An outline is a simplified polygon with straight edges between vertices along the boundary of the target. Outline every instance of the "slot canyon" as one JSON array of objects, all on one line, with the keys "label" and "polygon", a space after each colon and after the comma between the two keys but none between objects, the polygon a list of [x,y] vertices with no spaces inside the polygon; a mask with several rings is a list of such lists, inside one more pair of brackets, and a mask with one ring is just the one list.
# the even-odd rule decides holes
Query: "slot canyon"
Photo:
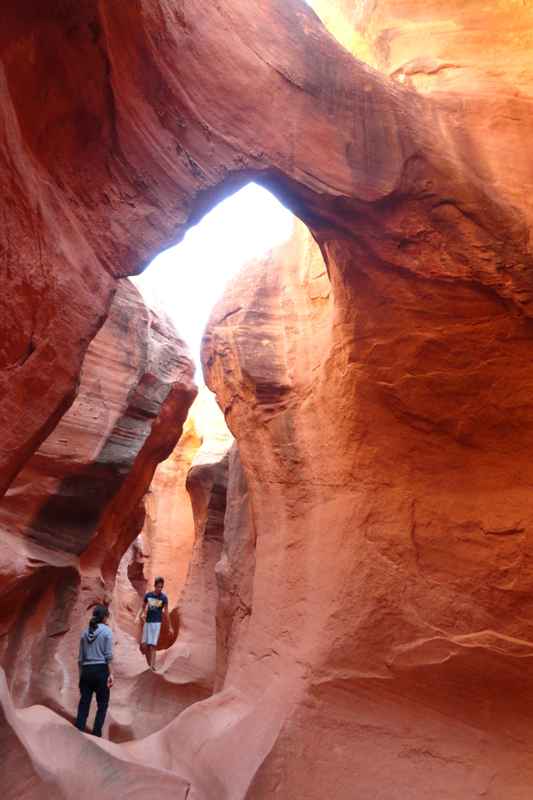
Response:
[{"label": "slot canyon", "polygon": [[[528,144],[533,118],[533,2],[527,0],[114,0],[4,0],[0,13],[0,284],[0,787],[5,800],[142,800],[151,794],[196,800],[531,800],[533,793],[533,519],[533,163]],[[273,193],[295,217],[292,236],[233,276],[213,309],[202,339],[202,381],[177,323],[143,297],[133,279],[221,202],[252,182]],[[111,608],[115,681],[102,739],[76,730],[79,637],[96,603]],[[140,651],[136,613],[160,571],[171,601],[152,672]]]}]

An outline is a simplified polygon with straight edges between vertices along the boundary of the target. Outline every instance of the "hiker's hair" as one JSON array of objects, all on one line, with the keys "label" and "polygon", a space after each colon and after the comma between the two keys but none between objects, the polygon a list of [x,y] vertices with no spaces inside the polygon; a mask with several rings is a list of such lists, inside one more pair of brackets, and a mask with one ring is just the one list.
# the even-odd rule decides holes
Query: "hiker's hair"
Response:
[{"label": "hiker's hair", "polygon": [[154,582],[154,586],[158,584],[160,584],[164,585],[165,582],[163,577],[159,576],[155,578]]},{"label": "hiker's hair", "polygon": [[90,631],[95,631],[98,625],[103,622],[109,615],[109,610],[107,606],[102,605],[98,605],[93,608],[92,616],[89,622],[89,627]]}]

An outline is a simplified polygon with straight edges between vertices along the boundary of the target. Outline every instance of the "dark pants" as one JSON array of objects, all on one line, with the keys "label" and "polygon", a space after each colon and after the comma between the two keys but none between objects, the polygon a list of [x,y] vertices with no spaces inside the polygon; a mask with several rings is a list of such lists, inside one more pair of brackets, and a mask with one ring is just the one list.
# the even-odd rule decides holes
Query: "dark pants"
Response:
[{"label": "dark pants", "polygon": [[84,731],[90,708],[93,693],[96,693],[97,710],[93,730],[93,735],[97,736],[101,736],[109,701],[110,691],[107,685],[109,670],[107,664],[95,664],[93,665],[86,665],[82,667],[79,684],[80,692],[80,698],[76,723],[76,726],[79,730]]}]

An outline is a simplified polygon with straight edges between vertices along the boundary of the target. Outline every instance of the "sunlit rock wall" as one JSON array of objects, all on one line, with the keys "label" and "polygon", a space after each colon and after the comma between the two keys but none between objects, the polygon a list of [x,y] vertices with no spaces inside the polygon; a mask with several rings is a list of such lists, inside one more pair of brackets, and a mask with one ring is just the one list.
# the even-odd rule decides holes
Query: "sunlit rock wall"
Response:
[{"label": "sunlit rock wall", "polygon": [[229,450],[232,444],[232,437],[225,424],[224,419],[211,394],[206,390],[202,390],[192,410],[193,417],[198,419],[198,426],[203,432],[202,445],[196,453],[186,479],[188,502],[194,521],[194,541],[186,578],[179,603],[179,634],[177,642],[168,650],[163,661],[164,672],[172,679],[195,686],[206,696],[214,690],[216,659],[216,615],[218,596],[215,570],[221,555],[224,537],[226,503],[229,473]]}]

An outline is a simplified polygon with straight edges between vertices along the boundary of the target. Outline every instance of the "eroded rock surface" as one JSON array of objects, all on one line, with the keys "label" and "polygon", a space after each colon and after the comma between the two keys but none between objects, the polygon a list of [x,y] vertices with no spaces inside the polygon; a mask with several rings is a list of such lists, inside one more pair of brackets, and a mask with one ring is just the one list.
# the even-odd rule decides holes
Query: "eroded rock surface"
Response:
[{"label": "eroded rock surface", "polygon": [[151,587],[155,578],[160,572],[165,572],[165,591],[176,604],[186,579],[194,540],[194,520],[186,489],[187,474],[202,442],[200,431],[195,426],[193,408],[186,422],[181,439],[174,451],[157,469],[150,487],[150,491],[145,500],[146,515],[141,538],[148,544],[147,561],[145,571],[147,583]]},{"label": "eroded rock surface", "polygon": [[[275,188],[314,230],[341,231],[359,242],[365,252],[399,270],[481,282],[526,309],[530,301],[528,227],[531,216],[530,166],[521,159],[519,176],[486,162],[486,141],[501,164],[517,153],[527,117],[527,104],[511,115],[501,109],[489,137],[481,120],[494,121],[494,101],[464,104],[445,95],[429,100],[358,63],[325,32],[312,10],[302,2],[273,0],[252,10],[243,0],[227,0],[220,6],[208,0],[187,0],[176,10],[157,0],[142,0],[141,5],[56,3],[47,16],[11,0],[2,9],[2,182],[9,190],[2,235],[7,268],[3,321],[2,487],[6,487],[74,398],[83,352],[107,313],[116,277],[133,273],[166,244],[178,238],[222,194],[254,177]],[[531,9],[510,0],[497,6],[503,16],[510,9],[517,34],[531,29]],[[528,58],[526,38],[514,35],[499,37],[502,68],[507,70],[515,50]],[[476,27],[463,25],[465,50],[485,51],[487,41],[475,36]],[[398,29],[409,29],[408,21],[420,4],[394,5]],[[508,97],[506,78],[496,78],[490,96]],[[528,95],[528,70],[513,67],[521,91]],[[498,18],[482,10],[482,25],[498,32]],[[415,59],[429,37],[413,35],[410,40]],[[434,13],[441,15],[459,13],[451,0]],[[438,57],[447,57],[445,36]],[[196,75],[193,91],[185,88]]]},{"label": "eroded rock surface", "polygon": [[[220,558],[223,545],[229,466],[229,450],[233,441],[212,395],[200,393],[200,406],[195,413],[203,416],[204,437],[201,447],[196,454],[187,477],[186,486],[194,519],[194,543],[187,574],[179,604],[179,636],[177,641],[166,653],[161,668],[166,677],[194,686],[204,698],[213,692],[216,664],[216,614],[218,598],[215,568]],[[211,424],[205,425],[207,415]]]},{"label": "eroded rock surface", "polygon": [[[520,354],[531,347],[528,321],[479,288],[396,275],[348,256],[348,244],[324,244],[333,290],[308,239],[302,233],[283,252],[239,277],[212,318],[205,349],[207,373],[236,436],[251,495],[256,544],[252,613],[244,636],[238,640],[224,686],[246,686],[255,713],[266,685],[277,688],[270,731],[276,743],[256,776],[247,797],[274,797],[281,783],[285,796],[323,797],[333,783],[341,797],[374,796],[378,776],[371,764],[390,764],[391,781],[380,772],[379,785],[387,797],[426,796],[438,786],[443,797],[469,797],[474,791],[523,797],[531,780],[526,753],[524,696],[530,692],[528,663],[533,633],[523,613],[529,598],[527,482],[516,473],[517,452],[523,452],[521,475],[529,474],[524,438],[528,414],[521,402],[530,380]],[[521,366],[514,406],[507,391],[518,362]],[[324,734],[329,742],[328,758],[319,757]],[[258,688],[253,676],[260,663],[265,672]],[[496,376],[506,362],[504,385]],[[500,385],[502,407],[493,406]]]},{"label": "eroded rock surface", "polygon": [[[169,598],[170,608],[174,609],[177,604],[186,578],[194,541],[194,518],[186,487],[186,479],[193,460],[201,446],[202,440],[195,411],[198,401],[197,397],[183,426],[182,435],[170,456],[158,465],[143,503],[145,511],[143,527],[120,561],[113,601],[114,613],[118,613],[121,630],[137,640],[139,636],[139,625],[134,622],[141,605],[144,594],[152,589],[155,578],[161,574],[165,579],[165,592]],[[161,643],[168,647],[168,632],[164,628]]]},{"label": "eroded rock surface", "polygon": [[[214,689],[217,652],[216,618],[218,597],[215,569],[222,550],[228,474],[228,452],[232,439],[213,395],[203,386],[189,412],[182,435],[171,456],[159,466],[147,500],[151,508],[158,510],[158,517],[145,522],[143,530],[122,559],[115,586],[112,605],[121,663],[118,667],[120,679],[113,693],[110,734],[115,741],[145,737],[171,722],[183,709],[211,695]],[[175,634],[171,637],[167,624],[163,624],[158,648],[157,675],[148,671],[138,646],[142,626],[134,621],[142,603],[142,597],[156,574],[164,574]]]},{"label": "eroded rock surface", "polygon": [[[309,227],[325,262],[305,235],[236,281],[213,316],[205,349],[205,367],[239,445],[250,513],[255,556],[244,555],[254,586],[242,591],[247,612],[219,669],[221,692],[187,708],[165,728],[142,742],[124,745],[90,743],[97,789],[110,769],[132,791],[147,780],[192,800],[288,797],[321,800],[333,790],[341,800],[440,796],[449,800],[529,798],[531,783],[531,596],[532,294],[531,224],[533,171],[525,145],[531,124],[531,7],[526,3],[391,2],[355,3],[345,44],[374,67],[359,62],[324,30],[313,11],[297,0],[250,4],[244,0],[118,3],[97,4],[56,4],[43,16],[29,3],[7,3],[2,12],[0,173],[5,186],[2,236],[9,312],[3,344],[2,486],[8,487],[73,400],[83,353],[107,312],[116,276],[132,273],[229,190],[253,178],[274,189]],[[79,749],[80,736],[41,708],[16,713],[4,701],[30,797],[35,776],[18,743],[64,792],[80,791],[73,769],[41,748],[66,740]],[[66,592],[76,577],[76,554],[56,551],[51,591]],[[126,539],[110,522],[103,540],[115,536],[108,559],[92,544],[91,559],[113,577]],[[23,576],[27,562],[10,552],[11,575]]]},{"label": "eroded rock surface", "polygon": [[89,348],[83,366],[77,400],[18,476],[0,505],[2,661],[14,699],[21,703],[43,702],[69,715],[75,707],[77,642],[90,606],[109,598],[115,576],[108,571],[118,537],[127,545],[138,535],[144,516],[142,501],[157,463],[173,448],[196,390],[192,380],[193,368],[185,347],[170,324],[148,309],[131,283],[121,280],[107,321]]},{"label": "eroded rock surface", "polygon": [[253,603],[253,589],[255,569],[255,536],[246,476],[241,463],[237,445],[233,444],[228,454],[228,483],[226,493],[223,546],[219,561],[216,565],[216,573],[218,594],[216,615],[217,631],[216,662],[216,690],[222,689],[232,654],[237,651],[238,639],[243,636],[249,622]]}]

